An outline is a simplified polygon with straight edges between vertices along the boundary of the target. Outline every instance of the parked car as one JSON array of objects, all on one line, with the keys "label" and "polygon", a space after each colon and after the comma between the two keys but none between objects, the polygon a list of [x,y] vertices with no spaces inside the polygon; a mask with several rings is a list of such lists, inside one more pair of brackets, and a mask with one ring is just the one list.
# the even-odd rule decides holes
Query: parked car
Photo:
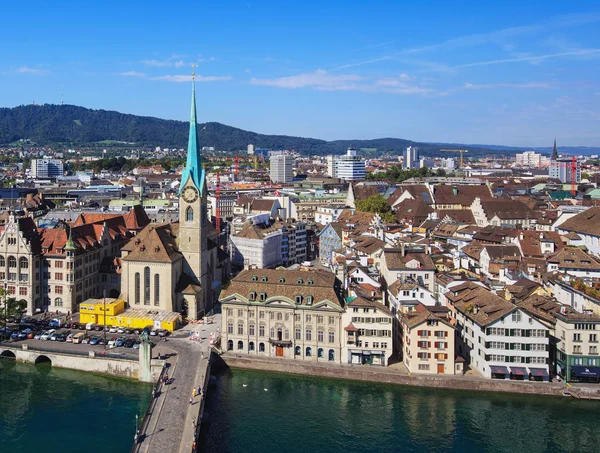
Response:
[{"label": "parked car", "polygon": [[132,348],[134,346],[135,342],[133,339],[129,338],[123,342],[123,347],[128,348]]},{"label": "parked car", "polygon": [[123,327],[118,327],[117,330],[118,333],[125,333],[125,328]]},{"label": "parked car", "polygon": [[107,346],[111,347],[115,347],[115,344],[117,340],[117,337],[113,337],[107,341]]},{"label": "parked car", "polygon": [[134,329],[132,333],[135,335],[140,335],[141,333],[142,332],[138,329]]},{"label": "parked car", "polygon": [[60,328],[62,324],[61,320],[58,318],[53,318],[48,324],[49,327],[58,328]]},{"label": "parked car", "polygon": [[52,329],[45,331],[40,338],[40,340],[45,341],[49,340],[51,336],[55,333],[56,333],[56,330]]},{"label": "parked car", "polygon": [[132,333],[131,329],[127,328],[124,330],[124,333],[128,335]]},{"label": "parked car", "polygon": [[97,336],[95,336],[91,338],[89,342],[90,345],[97,345],[99,341],[99,337]]},{"label": "parked car", "polygon": [[105,345],[105,343],[106,343],[104,338],[102,337],[100,337],[98,341],[98,345]]},{"label": "parked car", "polygon": [[50,334],[49,340],[52,341],[56,341],[57,339],[57,335],[58,337],[59,333],[55,331],[51,336]]},{"label": "parked car", "polygon": [[161,337],[165,337],[169,335],[169,331],[165,330],[166,329],[162,329],[158,331],[158,336]]},{"label": "parked car", "polygon": [[96,325],[96,323],[95,322],[91,322],[86,324],[86,330],[90,331],[94,329]]},{"label": "parked car", "polygon": [[15,331],[11,333],[10,338],[14,340],[20,339],[19,338],[20,331],[19,333],[19,331]]},{"label": "parked car", "polygon": [[41,336],[46,332],[44,331],[40,331],[38,332],[34,335],[34,339],[39,340],[41,339]]},{"label": "parked car", "polygon": [[88,335],[84,335],[81,341],[82,344],[89,344],[89,343],[91,339],[92,338]]},{"label": "parked car", "polygon": [[117,333],[117,329],[118,330],[116,326],[112,326],[109,328],[109,332],[112,333]]},{"label": "parked car", "polygon": [[73,342],[73,338],[75,334],[71,333],[68,335],[67,336],[65,340],[66,342],[71,343]]},{"label": "parked car", "polygon": [[138,340],[136,340],[133,346],[133,349],[139,349],[141,344],[142,343]]},{"label": "parked car", "polygon": [[126,338],[122,336],[118,338],[117,339],[115,342],[115,346],[118,347],[122,347],[126,339]]},{"label": "parked car", "polygon": [[153,336],[157,336],[158,332],[156,329],[152,329],[150,332],[150,335]]},{"label": "parked car", "polygon": [[69,334],[68,331],[66,332],[60,333],[55,336],[55,341],[60,342],[65,342],[68,335]]},{"label": "parked car", "polygon": [[36,332],[32,331],[27,334],[27,339],[33,339],[36,334]]},{"label": "parked car", "polygon": [[101,325],[96,325],[94,329],[96,331],[101,331],[103,330],[103,326]]}]

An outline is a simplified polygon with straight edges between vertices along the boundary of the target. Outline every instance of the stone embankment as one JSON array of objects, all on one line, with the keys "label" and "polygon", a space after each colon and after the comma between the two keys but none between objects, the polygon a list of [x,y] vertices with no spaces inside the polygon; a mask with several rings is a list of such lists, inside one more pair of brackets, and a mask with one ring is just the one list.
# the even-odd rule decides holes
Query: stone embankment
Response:
[{"label": "stone embankment", "polygon": [[333,365],[296,361],[237,356],[225,354],[220,357],[228,367],[236,368],[285,373],[328,378],[395,384],[409,386],[452,389],[459,390],[497,392],[553,396],[564,396],[566,392],[580,399],[600,399],[600,385],[574,385],[567,388],[564,383],[549,383],[524,381],[496,380],[465,376],[439,375],[410,375],[380,367]]}]

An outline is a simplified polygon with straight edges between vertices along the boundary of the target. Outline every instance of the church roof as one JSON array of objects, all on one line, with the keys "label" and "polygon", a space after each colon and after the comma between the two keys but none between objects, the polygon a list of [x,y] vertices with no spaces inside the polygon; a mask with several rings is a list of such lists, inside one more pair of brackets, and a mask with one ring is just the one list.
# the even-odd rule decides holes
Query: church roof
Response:
[{"label": "church roof", "polygon": [[183,256],[178,250],[176,241],[179,225],[176,223],[165,223],[161,224],[151,224],[147,226],[135,237],[126,244],[121,250],[130,252],[122,260],[129,261],[166,262],[170,263],[179,259]]},{"label": "church roof", "polygon": [[189,135],[188,139],[187,158],[185,167],[182,173],[180,188],[181,191],[190,178],[196,187],[201,193],[204,187],[204,169],[203,171],[200,151],[196,110],[195,87],[194,81],[192,84],[192,97],[190,121]]}]

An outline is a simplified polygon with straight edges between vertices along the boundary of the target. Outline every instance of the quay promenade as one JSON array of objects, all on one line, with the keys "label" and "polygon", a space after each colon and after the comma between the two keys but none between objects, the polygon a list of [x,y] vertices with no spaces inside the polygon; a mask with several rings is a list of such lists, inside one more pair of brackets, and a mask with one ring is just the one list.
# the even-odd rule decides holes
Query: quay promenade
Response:
[{"label": "quay promenade", "polygon": [[[214,324],[191,326],[177,332],[153,352],[153,359],[157,359],[158,353],[167,362],[161,378],[168,374],[169,383],[159,382],[156,387],[156,392],[139,430],[137,441],[130,451],[137,453],[186,453],[193,452],[199,432],[210,370],[210,353],[209,340],[210,334],[216,332],[220,325],[220,315],[216,315]],[[190,329],[199,331],[200,341],[193,341],[188,338]],[[193,388],[202,388],[201,394],[193,398]]]}]

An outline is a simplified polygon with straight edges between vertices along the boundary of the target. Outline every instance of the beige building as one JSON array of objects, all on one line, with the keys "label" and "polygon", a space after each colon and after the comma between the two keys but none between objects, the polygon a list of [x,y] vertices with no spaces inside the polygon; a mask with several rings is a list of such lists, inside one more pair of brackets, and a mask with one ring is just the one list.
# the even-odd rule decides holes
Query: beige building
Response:
[{"label": "beige building", "polygon": [[289,359],[341,363],[341,329],[343,310],[343,303],[340,296],[341,284],[334,274],[321,270],[299,271],[264,269],[253,269],[244,271],[235,277],[221,295],[220,300],[222,307],[222,348],[232,353],[274,357]]},{"label": "beige building", "polygon": [[133,308],[148,307],[185,314],[190,319],[196,319],[211,311],[215,300],[219,292],[226,258],[223,252],[219,253],[216,230],[208,219],[206,175],[202,165],[198,140],[195,94],[193,87],[189,138],[186,165],[182,174],[179,196],[179,223],[150,224],[122,249],[122,284],[121,297]]},{"label": "beige building", "polygon": [[421,286],[427,288],[430,292],[434,292],[434,277],[436,268],[429,254],[423,253],[416,253],[408,251],[403,247],[393,249],[389,248],[383,249],[383,257],[381,260],[381,274],[389,286],[397,280],[404,282],[416,282]]},{"label": "beige building", "polygon": [[422,304],[417,304],[414,310],[401,316],[402,338],[402,352],[403,362],[410,373],[437,374],[462,374],[463,365],[462,361],[455,364],[455,329],[443,316],[438,315]]},{"label": "beige building", "polygon": [[396,321],[390,310],[382,304],[359,296],[346,305],[346,311],[342,318],[345,333],[342,362],[354,365],[376,365],[387,366],[393,353],[396,325]]},{"label": "beige building", "polygon": [[[106,291],[106,297],[118,297],[120,289],[120,276],[116,270],[119,264],[115,262],[122,246],[150,221],[141,207],[135,207],[126,214],[81,214],[72,225],[61,222],[54,228],[37,228],[31,218],[18,218],[11,213],[5,226],[0,227],[0,282],[5,284],[7,296],[26,303],[28,315],[41,311],[77,312],[79,304],[90,297],[102,297]],[[110,273],[108,268],[115,268]]]}]

